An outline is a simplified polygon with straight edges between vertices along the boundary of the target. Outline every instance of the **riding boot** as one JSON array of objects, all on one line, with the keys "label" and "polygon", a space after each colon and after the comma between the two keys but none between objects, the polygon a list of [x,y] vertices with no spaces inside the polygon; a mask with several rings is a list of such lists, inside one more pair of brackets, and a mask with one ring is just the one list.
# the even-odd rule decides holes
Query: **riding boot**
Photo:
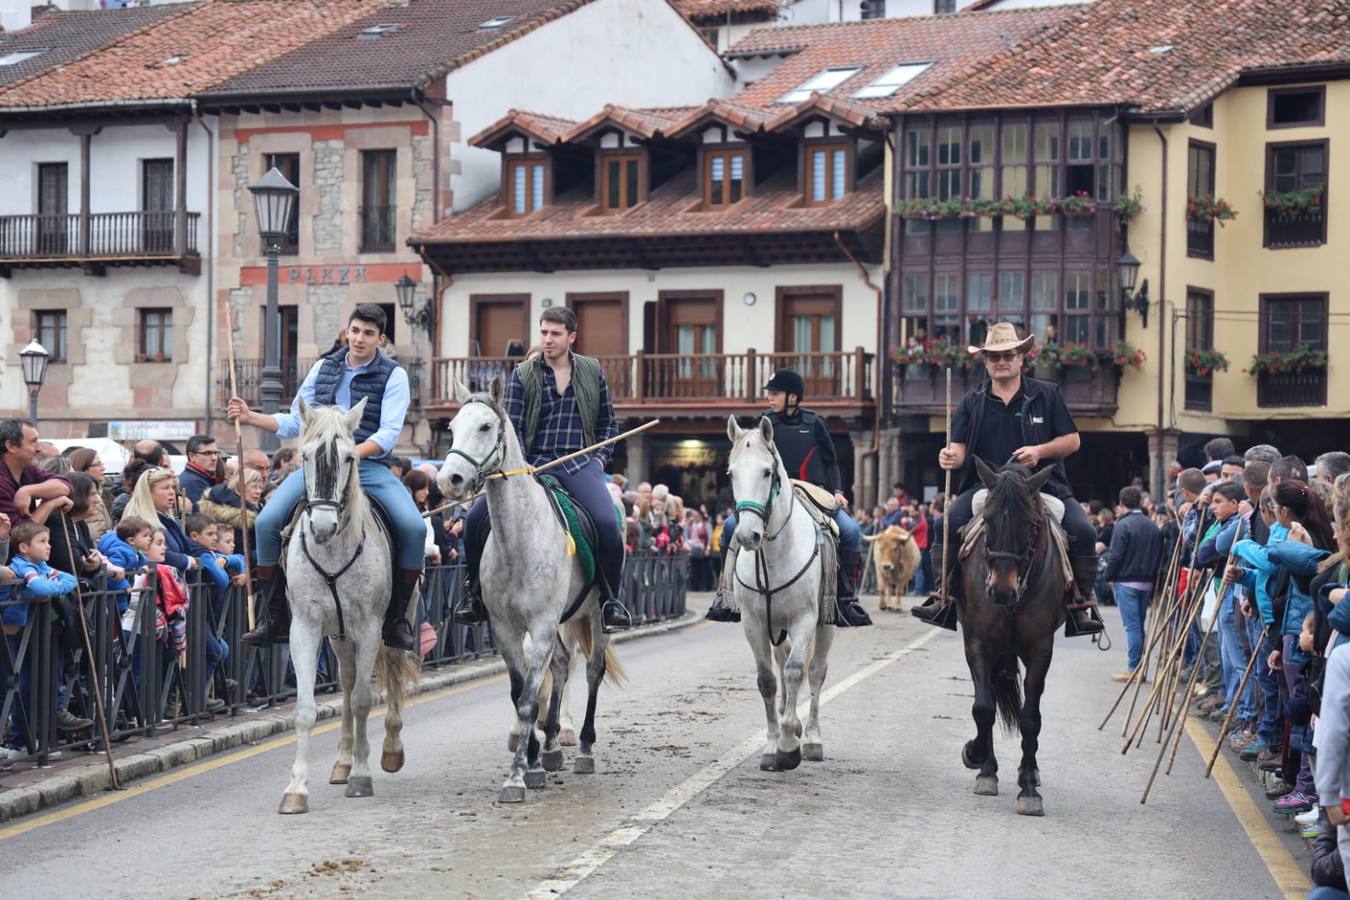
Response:
[{"label": "riding boot", "polygon": [[465,625],[479,625],[488,621],[488,612],[483,602],[479,574],[478,557],[473,554],[467,554],[462,594],[456,601],[452,609],[452,617],[457,623]]},{"label": "riding boot", "polygon": [[737,556],[739,552],[739,548],[733,546],[725,551],[725,563],[715,596],[710,607],[705,616],[709,620],[717,622],[739,622],[741,618],[740,611],[731,607],[729,601],[730,594],[735,589],[730,579],[734,579]]},{"label": "riding boot", "polygon": [[854,595],[853,576],[857,569],[861,555],[858,551],[840,549],[838,554],[836,612],[835,625],[841,627],[858,627],[869,626],[873,624],[868,614]]},{"label": "riding boot", "polygon": [[947,598],[942,596],[940,590],[931,593],[925,603],[920,606],[911,608],[911,614],[922,621],[955,631],[957,622],[955,598],[959,584],[956,568],[958,554],[955,546],[949,547],[939,540],[932,544],[930,552],[935,576],[941,585],[945,565],[946,569]]},{"label": "riding boot", "polygon": [[602,627],[606,634],[629,629],[633,626],[632,616],[611,583],[611,579],[615,577],[614,573],[600,571],[598,575],[597,582],[601,590],[602,604]]},{"label": "riding boot", "polygon": [[1066,597],[1066,605],[1068,612],[1065,633],[1069,637],[1101,633],[1104,629],[1104,623],[1098,614],[1093,588],[1097,576],[1098,564],[1097,556],[1072,556],[1071,561],[1074,581],[1073,590]]},{"label": "riding boot", "polygon": [[421,570],[406,570],[400,569],[395,577],[391,599],[384,617],[382,636],[384,644],[392,649],[414,653],[419,650],[412,623],[408,617],[408,610],[413,592],[416,588],[421,576]]},{"label": "riding boot", "polygon": [[286,579],[284,570],[275,565],[267,566],[259,565],[256,570],[255,596],[256,628],[241,635],[242,642],[249,645],[262,646],[288,642],[291,617],[286,592]]}]

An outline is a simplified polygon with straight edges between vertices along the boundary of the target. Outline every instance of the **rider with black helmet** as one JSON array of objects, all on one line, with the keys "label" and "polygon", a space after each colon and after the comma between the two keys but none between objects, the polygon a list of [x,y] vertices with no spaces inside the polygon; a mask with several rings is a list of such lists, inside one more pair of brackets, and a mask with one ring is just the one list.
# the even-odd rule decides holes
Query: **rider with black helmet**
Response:
[{"label": "rider with black helmet", "polygon": [[[838,612],[835,624],[841,626],[865,626],[873,623],[854,595],[853,579],[861,554],[861,529],[847,511],[848,502],[841,489],[841,479],[833,440],[824,421],[812,411],[799,407],[806,391],[801,374],[787,367],[776,370],[764,387],[769,405],[767,416],[773,424],[775,446],[791,478],[816,484],[833,492],[837,505],[833,516],[839,527]],[[737,551],[731,543],[732,529],[724,529],[722,541],[725,559],[722,584],[706,617],[715,621],[739,621],[740,613],[727,605],[726,592],[735,569]]]}]

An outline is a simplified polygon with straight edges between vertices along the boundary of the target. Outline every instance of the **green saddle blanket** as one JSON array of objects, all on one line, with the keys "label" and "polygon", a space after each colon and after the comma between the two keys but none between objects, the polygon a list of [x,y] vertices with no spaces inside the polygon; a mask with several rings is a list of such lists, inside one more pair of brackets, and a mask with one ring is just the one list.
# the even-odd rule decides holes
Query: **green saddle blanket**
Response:
[{"label": "green saddle blanket", "polygon": [[[579,555],[586,583],[593,583],[596,578],[597,552],[597,537],[594,524],[586,510],[579,505],[555,477],[539,474],[538,479],[545,488],[551,500],[554,511],[568,538],[569,548],[568,553]],[[624,524],[622,511],[615,505],[614,513],[621,535]]]}]

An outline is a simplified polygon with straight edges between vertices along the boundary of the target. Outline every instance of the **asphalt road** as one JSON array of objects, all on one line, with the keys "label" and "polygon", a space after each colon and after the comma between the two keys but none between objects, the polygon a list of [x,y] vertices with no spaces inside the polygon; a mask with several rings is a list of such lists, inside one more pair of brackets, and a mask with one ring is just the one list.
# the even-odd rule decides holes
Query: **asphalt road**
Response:
[{"label": "asphalt road", "polygon": [[[873,628],[839,632],[822,714],[826,761],[781,774],[758,770],[764,719],[748,648],[738,626],[706,625],[626,644],[618,649],[633,681],[621,690],[602,690],[596,775],[561,772],[519,806],[495,803],[510,761],[505,746],[511,706],[502,677],[422,697],[406,714],[407,767],[395,776],[376,771],[374,798],[348,799],[326,780],[338,734],[327,729],[314,740],[310,814],[284,817],[275,814],[295,749],[289,737],[204,761],[126,791],[57,810],[52,822],[22,832],[23,820],[0,831],[0,884],[8,898],[392,896],[547,897],[565,889],[577,897],[1098,897],[1257,898],[1285,896],[1252,841],[1262,844],[1287,888],[1297,876],[1288,838],[1272,833],[1249,799],[1245,827],[1216,782],[1203,780],[1201,755],[1187,739],[1171,779],[1161,779],[1145,807],[1138,800],[1154,756],[1150,750],[1119,756],[1118,726],[1095,730],[1115,691],[1106,675],[1122,666],[1123,649],[1101,654],[1088,641],[1060,639],[1045,699],[1040,764],[1047,817],[1036,819],[1014,815],[1016,743],[1001,734],[1002,796],[974,796],[974,775],[959,763],[959,746],[972,735],[969,683],[958,637],[889,613]],[[383,727],[372,721],[372,744]]]}]

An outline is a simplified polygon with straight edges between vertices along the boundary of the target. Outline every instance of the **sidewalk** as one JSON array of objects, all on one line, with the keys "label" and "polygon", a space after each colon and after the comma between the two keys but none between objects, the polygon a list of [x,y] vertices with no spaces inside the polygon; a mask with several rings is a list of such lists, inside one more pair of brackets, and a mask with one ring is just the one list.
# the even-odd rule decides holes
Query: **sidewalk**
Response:
[{"label": "sidewalk", "polygon": [[[294,705],[289,703],[257,710],[242,709],[237,715],[219,717],[199,726],[182,726],[153,737],[137,737],[113,746],[112,754],[119,784],[125,786],[133,780],[166,772],[204,758],[294,730]],[[26,769],[0,775],[0,823],[75,799],[93,796],[110,788],[111,781],[105,755],[99,753],[67,753],[50,767]],[[417,693],[423,694],[504,673],[506,667],[498,656],[423,671]],[[687,611],[682,618],[639,628],[613,636],[616,644],[684,629],[701,622],[711,595],[688,594]],[[318,722],[341,715],[341,693],[322,695],[317,704]]]}]

